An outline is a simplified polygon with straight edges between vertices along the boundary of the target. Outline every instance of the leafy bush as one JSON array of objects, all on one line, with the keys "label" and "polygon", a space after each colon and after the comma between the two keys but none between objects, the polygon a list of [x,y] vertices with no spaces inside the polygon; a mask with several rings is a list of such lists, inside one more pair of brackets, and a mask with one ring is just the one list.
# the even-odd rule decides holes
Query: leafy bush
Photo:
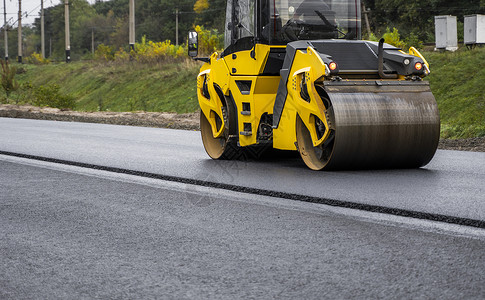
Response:
[{"label": "leafy bush", "polygon": [[120,48],[119,50],[115,52],[114,56],[114,60],[117,61],[126,61],[130,59],[130,52],[126,52],[123,48]]},{"label": "leafy bush", "polygon": [[210,5],[209,4],[208,0],[197,0],[194,5],[193,10],[198,14],[202,13],[204,10],[208,9]]},{"label": "leafy bush", "polygon": [[371,32],[368,36],[367,36],[363,38],[370,41],[374,41],[377,42],[379,39],[375,34]]},{"label": "leafy bush", "polygon": [[410,48],[410,47],[414,47],[418,49],[422,49],[423,47],[423,43],[418,37],[415,33],[410,33],[406,38],[405,40],[406,50]]},{"label": "leafy bush", "polygon": [[386,43],[393,45],[398,48],[405,49],[406,45],[405,45],[404,41],[400,40],[400,35],[397,28],[393,28],[392,33],[389,28],[390,27],[388,27],[382,37],[383,37]]},{"label": "leafy bush", "polygon": [[48,85],[42,85],[38,87],[34,87],[30,86],[32,90],[33,99],[32,104],[38,106],[47,106],[62,109],[75,109],[75,101],[73,97],[60,93],[60,87],[56,84],[50,84]]},{"label": "leafy bush", "polygon": [[[419,40],[418,36],[416,34],[412,33],[403,41],[400,36],[400,34],[397,28],[395,28],[391,31],[389,27],[387,27],[386,32],[381,37],[384,38],[385,42],[403,50],[406,51],[411,47],[414,47],[420,49],[423,47],[423,42]],[[370,32],[368,39],[372,41],[378,41],[377,36]]]},{"label": "leafy bush", "polygon": [[[179,61],[187,58],[187,45],[174,45],[168,40],[161,42],[148,41],[144,35],[140,42],[135,43],[134,50],[127,51],[121,47],[117,52],[112,47],[102,44],[100,44],[95,52],[95,59],[103,61],[112,61],[123,62],[132,59],[138,62],[145,63],[155,63]],[[209,55],[216,51],[221,51],[223,48],[224,38],[224,34],[219,34],[217,30],[208,30],[201,26],[196,26],[195,29],[199,35],[199,50],[201,55]]]},{"label": "leafy bush", "polygon": [[33,52],[30,57],[27,57],[25,62],[37,65],[42,65],[51,63],[49,59],[43,58],[41,54],[34,52]]},{"label": "leafy bush", "polygon": [[140,43],[136,42],[134,46],[135,50],[126,51],[122,48],[115,52],[111,47],[102,44],[98,46],[95,55],[96,59],[106,61],[116,61],[121,62],[133,59],[138,62],[145,63],[149,63],[171,61],[176,61],[187,57],[186,47],[184,45],[178,46],[174,45],[168,40],[161,42],[148,41],[144,35]]},{"label": "leafy bush", "polygon": [[172,61],[187,56],[184,46],[178,46],[174,45],[168,40],[163,42],[159,42],[147,41],[144,35],[140,43],[135,43],[135,51],[130,54],[138,61],[146,63],[155,61],[160,62],[168,60]]},{"label": "leafy bush", "polygon": [[218,33],[217,29],[209,30],[206,29],[202,26],[196,25],[195,30],[198,34],[199,54],[209,55],[216,51],[221,51],[224,46],[224,35]]},{"label": "leafy bush", "polygon": [[95,51],[95,57],[96,59],[100,59],[108,61],[113,61],[115,58],[115,52],[114,52],[112,47],[102,44],[100,44]]}]

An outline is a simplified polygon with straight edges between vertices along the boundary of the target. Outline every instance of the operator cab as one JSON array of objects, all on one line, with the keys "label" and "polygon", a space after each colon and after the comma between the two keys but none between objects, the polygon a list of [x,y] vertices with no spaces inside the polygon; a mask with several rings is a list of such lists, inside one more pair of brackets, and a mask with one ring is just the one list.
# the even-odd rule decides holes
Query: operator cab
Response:
[{"label": "operator cab", "polygon": [[361,39],[360,0],[228,0],[226,12],[225,45],[225,54],[251,49],[254,43],[273,45],[285,45],[290,42],[301,40],[339,39]]}]

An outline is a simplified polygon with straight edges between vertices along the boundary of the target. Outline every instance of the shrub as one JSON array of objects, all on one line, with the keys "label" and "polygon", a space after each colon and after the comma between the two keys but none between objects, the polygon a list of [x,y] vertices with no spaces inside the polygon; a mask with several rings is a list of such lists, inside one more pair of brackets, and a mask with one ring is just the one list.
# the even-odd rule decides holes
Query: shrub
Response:
[{"label": "shrub", "polygon": [[375,42],[379,41],[379,40],[375,34],[371,32],[366,38],[367,40],[371,41],[375,41]]},{"label": "shrub", "polygon": [[168,40],[163,42],[159,42],[147,41],[144,35],[140,43],[135,43],[135,51],[130,54],[138,61],[146,63],[152,62],[156,62],[171,61],[177,60],[186,56],[186,52],[184,46],[178,46],[174,45]]},{"label": "shrub", "polygon": [[102,44],[100,44],[95,51],[95,58],[107,61],[113,61],[115,58],[115,53],[112,47]]},{"label": "shrub", "polygon": [[50,60],[42,57],[42,55],[38,53],[35,52],[31,54],[31,56],[26,58],[26,62],[29,63],[37,65],[49,64],[50,62]]},{"label": "shrub", "polygon": [[8,99],[12,91],[16,91],[19,87],[18,83],[15,79],[16,71],[17,73],[17,68],[14,66],[10,66],[8,62],[9,61],[0,60],[2,70],[1,75],[1,84],[6,94],[6,102],[8,102]]},{"label": "shrub", "polygon": [[135,50],[126,51],[125,49],[121,48],[117,51],[113,51],[111,47],[103,45],[99,45],[95,55],[98,60],[123,62],[132,59],[138,62],[145,63],[157,63],[169,61],[175,61],[184,59],[187,57],[187,53],[185,45],[175,46],[168,40],[161,42],[148,41],[144,35],[140,43],[136,42],[134,46]]},{"label": "shrub", "polygon": [[30,81],[26,81],[28,82],[21,83],[18,90],[17,94],[17,98],[15,100],[15,104],[24,104],[31,103],[31,102],[33,98],[33,87]]},{"label": "shrub", "polygon": [[[97,60],[108,61],[115,61],[120,62],[132,59],[138,62],[145,63],[154,63],[180,61],[187,58],[187,45],[173,45],[169,39],[162,42],[147,41],[146,36],[143,36],[140,42],[135,43],[134,50],[127,51],[121,47],[118,51],[114,51],[112,47],[102,44],[98,46],[95,52],[95,57]],[[210,54],[216,51],[220,51],[223,49],[224,37],[221,33],[220,35],[217,30],[207,30],[202,26],[196,26],[195,29],[199,35],[199,48],[200,54]]]},{"label": "shrub", "polygon": [[217,29],[209,30],[206,29],[202,26],[196,25],[195,30],[198,34],[199,54],[204,54],[209,55],[216,51],[221,51],[224,46],[224,35],[218,33]]},{"label": "shrub", "polygon": [[[118,51],[114,51],[112,47],[100,44],[95,52],[95,57],[97,60],[122,62],[132,59],[137,62],[146,63],[155,63],[181,61],[187,58],[187,48],[186,44],[182,45],[173,45],[169,39],[162,42],[147,41],[146,36],[143,36],[140,42],[135,43],[134,50],[127,51],[121,47]],[[210,54],[215,51],[219,51],[223,48],[224,36],[216,30],[207,30],[202,27],[204,26],[196,26],[195,30],[199,33],[199,50],[201,54]]]},{"label": "shrub", "polygon": [[405,45],[404,41],[400,40],[400,35],[397,28],[393,28],[392,33],[389,28],[390,27],[388,27],[382,37],[384,38],[385,42],[394,46],[398,48],[404,49],[406,45]]},{"label": "shrub", "polygon": [[60,87],[56,84],[50,84],[44,86],[42,85],[38,87],[33,87],[33,104],[37,106],[47,106],[62,109],[74,109],[75,105],[75,101],[73,97],[60,93]]},{"label": "shrub", "polygon": [[[395,28],[391,31],[388,27],[382,37],[385,41],[385,42],[403,50],[406,51],[411,47],[414,47],[419,49],[423,47],[423,42],[419,40],[418,36],[414,33],[410,33],[408,37],[403,41],[400,37],[399,31]],[[369,36],[369,40],[374,41],[378,41],[377,37],[372,33]]]},{"label": "shrub", "polygon": [[114,60],[117,61],[125,61],[129,60],[130,56],[130,52],[126,52],[123,48],[120,48],[119,50],[115,52],[114,56]]},{"label": "shrub", "polygon": [[414,47],[418,49],[422,49],[423,47],[423,42],[420,40],[419,39],[417,35],[413,33],[411,33],[406,37],[405,41],[406,47],[408,50],[410,47]]}]

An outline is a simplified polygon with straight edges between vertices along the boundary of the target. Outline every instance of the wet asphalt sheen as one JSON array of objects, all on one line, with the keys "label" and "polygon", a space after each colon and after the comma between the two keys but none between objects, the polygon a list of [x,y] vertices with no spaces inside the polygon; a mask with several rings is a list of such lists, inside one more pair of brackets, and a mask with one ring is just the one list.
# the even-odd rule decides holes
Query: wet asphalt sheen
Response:
[{"label": "wet asphalt sheen", "polygon": [[[100,175],[93,171],[89,175],[74,170],[58,168],[0,154],[0,299],[353,299],[398,298],[411,299],[485,299],[485,243],[483,238],[474,238],[448,232],[443,233],[413,225],[413,219],[406,225],[369,220],[309,207],[303,208],[305,203],[273,197],[269,205],[259,195],[211,192],[202,193],[189,185],[175,188],[172,183],[158,180],[155,186],[120,179],[118,175]],[[198,132],[108,125],[0,118],[0,151],[18,153],[209,182],[420,212],[485,221],[485,153],[439,151],[428,166],[415,170],[391,170],[324,172],[311,172],[294,156],[272,157],[262,161],[215,161],[208,159],[203,149]]]},{"label": "wet asphalt sheen", "polygon": [[178,130],[82,123],[0,118],[0,151],[12,152],[117,168],[146,172],[168,176],[299,195],[395,209],[448,216],[485,222],[485,153],[454,151],[438,151],[430,164],[421,169],[324,172],[313,172],[306,167],[298,156],[276,156],[260,161],[216,161],[209,159],[203,148],[199,132]]},{"label": "wet asphalt sheen", "polygon": [[386,225],[323,211],[281,207],[258,201],[258,196],[241,194],[232,196],[209,192],[202,194],[189,187],[176,188],[161,181],[155,186],[97,175],[37,166],[25,160],[21,163],[0,157],[0,299],[380,299],[483,299],[485,295],[485,240],[431,232],[406,227]]}]

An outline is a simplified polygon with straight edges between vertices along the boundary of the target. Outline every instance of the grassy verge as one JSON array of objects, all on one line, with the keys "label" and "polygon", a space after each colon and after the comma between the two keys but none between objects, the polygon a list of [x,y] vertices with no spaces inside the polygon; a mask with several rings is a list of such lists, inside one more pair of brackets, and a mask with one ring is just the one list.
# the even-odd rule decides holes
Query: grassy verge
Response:
[{"label": "grassy verge", "polygon": [[[25,71],[17,75],[18,81],[23,85],[29,83],[33,86],[59,84],[61,93],[68,94],[76,99],[76,111],[145,111],[186,113],[198,110],[195,79],[201,64],[188,60],[180,62],[150,65],[134,63],[125,64],[88,62],[77,62],[37,66],[27,65],[17,66]],[[423,53],[430,63],[432,74],[426,79],[430,81],[432,91],[438,101],[442,125],[441,134],[442,138],[464,138],[485,136],[485,48],[470,50],[464,48],[454,53],[427,52]],[[29,103],[31,95],[22,86],[20,91],[12,94],[10,102]]]},{"label": "grassy verge", "polygon": [[429,60],[432,74],[427,78],[430,81],[431,89],[438,102],[442,126],[441,127],[441,138],[461,138],[480,137],[485,136],[485,48],[476,48],[472,50],[463,48],[453,53],[449,52],[442,53],[436,52],[427,52],[422,54]]},{"label": "grassy verge", "polygon": [[[21,66],[25,72],[16,76],[21,85],[29,83],[33,86],[56,84],[60,86],[60,92],[73,96],[76,100],[76,110],[83,111],[143,111],[174,112],[181,113],[194,112],[198,106],[196,96],[195,81],[200,65],[188,60],[183,62],[151,65],[134,63],[122,64],[110,64],[91,62],[75,62],[68,64],[53,64],[40,66],[28,65]],[[20,102],[29,102],[28,95],[22,87],[17,95],[13,95],[11,99],[20,98]]]}]

